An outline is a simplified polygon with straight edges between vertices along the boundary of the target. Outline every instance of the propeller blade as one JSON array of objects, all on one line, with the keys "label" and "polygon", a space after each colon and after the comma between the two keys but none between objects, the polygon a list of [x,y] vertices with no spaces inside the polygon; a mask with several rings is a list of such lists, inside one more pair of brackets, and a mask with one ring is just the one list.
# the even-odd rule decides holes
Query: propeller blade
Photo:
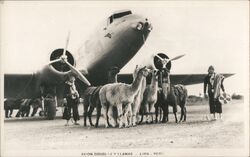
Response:
[{"label": "propeller blade", "polygon": [[53,60],[49,62],[49,65],[54,63],[57,62],[61,61],[61,58],[60,58]]},{"label": "propeller blade", "polygon": [[164,61],[164,59],[157,54],[155,56],[161,60],[162,61]]},{"label": "propeller blade", "polygon": [[66,61],[65,62],[70,68],[73,73],[76,74],[79,79],[89,86],[91,86],[90,82],[87,80],[85,76],[83,76],[81,72],[76,69],[76,68]]},{"label": "propeller blade", "polygon": [[173,61],[178,59],[186,55],[184,54],[182,55],[180,55],[173,58],[168,61]]},{"label": "propeller blade", "polygon": [[68,35],[66,41],[65,47],[63,51],[63,55],[61,56],[65,56],[66,55],[66,51],[68,46],[70,36],[70,32],[69,30]]}]

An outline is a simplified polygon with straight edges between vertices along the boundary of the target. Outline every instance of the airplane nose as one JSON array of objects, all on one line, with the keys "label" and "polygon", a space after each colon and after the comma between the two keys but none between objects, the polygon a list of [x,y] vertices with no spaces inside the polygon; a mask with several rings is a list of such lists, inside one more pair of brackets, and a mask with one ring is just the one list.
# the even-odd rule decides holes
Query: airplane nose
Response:
[{"label": "airplane nose", "polygon": [[152,25],[149,23],[147,17],[144,22],[141,21],[137,23],[136,27],[134,28],[137,29],[139,31],[151,31],[152,29]]},{"label": "airplane nose", "polygon": [[144,30],[152,31],[150,30],[152,30],[152,26],[149,22],[145,22],[144,25]]}]

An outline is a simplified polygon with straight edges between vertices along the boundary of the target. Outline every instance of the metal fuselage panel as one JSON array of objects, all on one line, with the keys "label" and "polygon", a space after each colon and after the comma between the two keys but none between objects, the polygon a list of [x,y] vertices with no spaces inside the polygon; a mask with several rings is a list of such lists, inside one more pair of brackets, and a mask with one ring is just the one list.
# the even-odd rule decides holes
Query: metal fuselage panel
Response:
[{"label": "metal fuselage panel", "polygon": [[[97,30],[93,36],[89,38],[85,44],[85,47],[80,48],[79,51],[80,56],[76,59],[76,63],[77,69],[87,71],[88,73],[86,76],[90,82],[92,86],[107,84],[108,74],[108,70],[113,67],[117,67],[120,69],[128,63],[131,58],[135,55],[142,46],[148,35],[150,31],[148,30],[137,30],[136,25],[140,22],[145,23],[145,18],[132,14],[131,14],[114,20],[114,22],[108,25],[104,25]],[[54,72],[48,64],[39,70],[35,73],[31,75],[5,75],[5,84],[4,91],[5,89],[4,98],[34,98],[39,97],[41,93],[40,88],[41,85],[51,87],[56,87],[56,93],[58,97],[63,97],[64,86],[64,82],[66,78],[66,74],[61,74]],[[80,90],[84,90],[86,86],[80,82],[79,86]]]},{"label": "metal fuselage panel", "polygon": [[107,74],[109,69],[113,67],[117,67],[120,69],[125,66],[128,62],[138,51],[142,46],[150,31],[139,31],[134,28],[138,22],[145,22],[145,18],[137,15],[132,14],[121,18],[109,25],[105,27],[105,26],[100,30],[98,30],[96,36],[87,41],[84,48],[80,50],[81,57],[77,61],[77,69],[87,69],[88,73],[87,77],[90,81],[92,85],[101,85],[107,83]]}]

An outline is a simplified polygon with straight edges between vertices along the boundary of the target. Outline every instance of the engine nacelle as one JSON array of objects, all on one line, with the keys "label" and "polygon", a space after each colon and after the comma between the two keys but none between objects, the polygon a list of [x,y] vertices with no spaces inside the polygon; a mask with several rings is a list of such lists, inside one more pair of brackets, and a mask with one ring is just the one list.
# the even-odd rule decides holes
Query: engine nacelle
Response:
[{"label": "engine nacelle", "polygon": [[[71,71],[68,65],[62,62],[63,61],[59,61],[54,63],[46,65],[41,69],[43,70],[38,71],[38,76],[40,77],[41,83],[50,84],[58,84],[64,82],[67,78],[68,75]],[[61,48],[59,49],[57,49],[52,52],[49,58],[49,61],[53,61],[60,58],[63,54],[63,49]],[[72,54],[68,51],[66,51],[67,61],[73,66],[75,66],[75,60]]]},{"label": "engine nacelle", "polygon": [[[60,73],[66,73],[70,71],[70,70],[69,66],[64,63],[60,62],[55,62],[57,63],[52,63],[51,66],[53,69]],[[57,49],[53,51],[50,56],[50,61],[52,61],[60,58],[63,54],[63,49]],[[75,66],[75,60],[72,54],[68,51],[66,51],[67,61],[73,66]]]},{"label": "engine nacelle", "polygon": [[[163,63],[157,56],[153,56],[149,64],[147,65],[149,68],[161,70],[163,67]],[[164,59],[169,59],[169,58],[166,54],[162,53],[158,53],[157,55]],[[171,61],[166,64],[166,67],[169,71],[171,68]]]}]

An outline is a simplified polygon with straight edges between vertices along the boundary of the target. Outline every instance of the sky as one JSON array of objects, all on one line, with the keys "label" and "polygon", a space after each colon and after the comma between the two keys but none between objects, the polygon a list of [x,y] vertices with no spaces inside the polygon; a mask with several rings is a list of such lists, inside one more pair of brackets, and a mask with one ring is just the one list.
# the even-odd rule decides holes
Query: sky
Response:
[{"label": "sky", "polygon": [[[186,54],[184,58],[172,62],[171,74],[188,74],[207,73],[207,69],[209,65],[214,65],[216,73],[234,73],[237,74],[225,80],[224,86],[229,94],[236,93],[242,94],[248,90],[249,70],[249,3],[246,1],[162,1],[155,2],[147,1],[112,1],[100,2],[74,1],[70,2],[64,1],[33,1],[24,1],[20,2],[16,1],[6,1],[1,3],[1,28],[1,72],[6,73],[28,73],[36,70],[47,63],[49,54],[55,49],[64,47],[68,31],[71,34],[68,49],[71,53],[76,53],[79,48],[88,38],[113,11],[124,9],[131,9],[133,13],[142,15],[148,18],[153,25],[153,29],[146,42],[136,55],[121,71],[121,73],[131,73],[136,64],[143,64],[151,61],[151,56],[159,52],[167,54],[170,58],[182,54]],[[197,95],[203,92],[203,84],[188,86],[189,94]]]}]

